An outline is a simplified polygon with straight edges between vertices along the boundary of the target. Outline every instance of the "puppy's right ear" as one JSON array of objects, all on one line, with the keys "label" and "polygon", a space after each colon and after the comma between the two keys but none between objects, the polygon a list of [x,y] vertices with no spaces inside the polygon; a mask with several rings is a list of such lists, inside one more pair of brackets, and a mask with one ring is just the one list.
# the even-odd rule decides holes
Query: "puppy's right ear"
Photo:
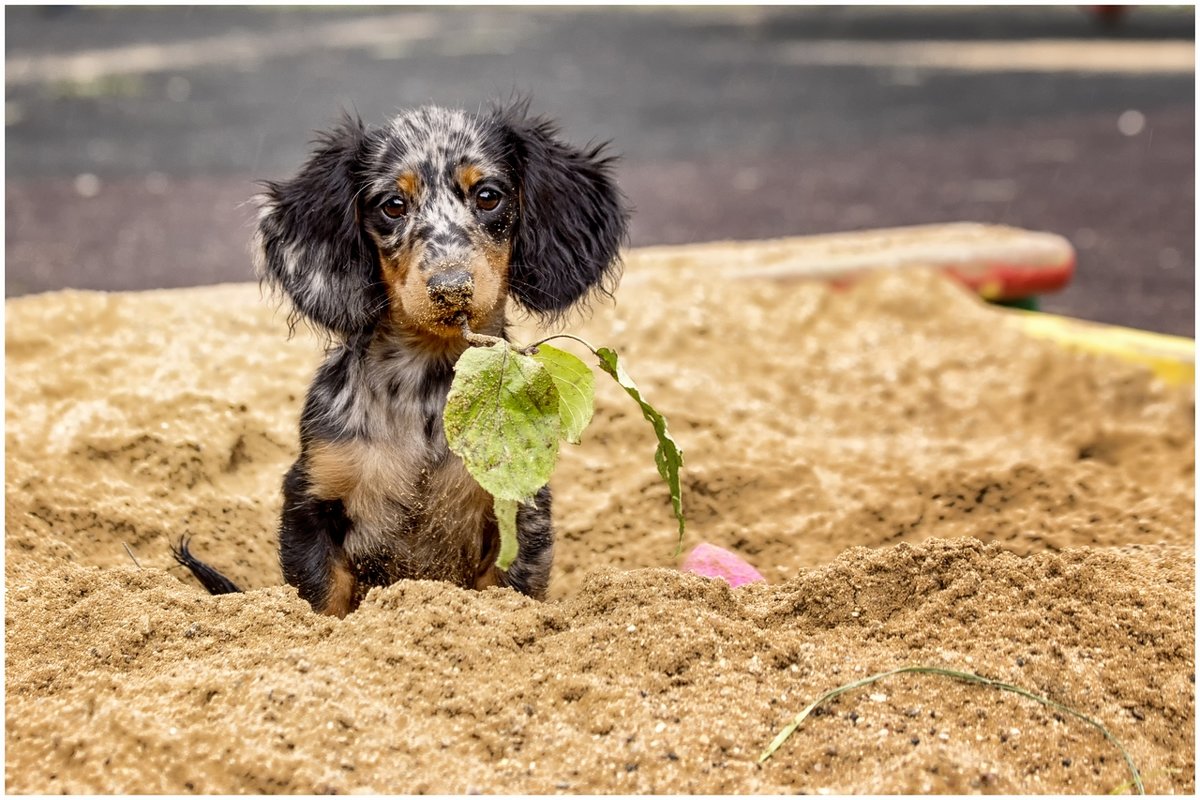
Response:
[{"label": "puppy's right ear", "polygon": [[386,305],[386,294],[380,280],[377,249],[359,221],[358,196],[363,178],[364,153],[368,134],[361,121],[348,117],[332,132],[320,134],[313,154],[295,178],[285,182],[266,182],[266,192],[259,196],[260,212],[255,245],[255,266],[261,280],[286,294],[299,314],[338,335],[349,336],[373,326]]}]

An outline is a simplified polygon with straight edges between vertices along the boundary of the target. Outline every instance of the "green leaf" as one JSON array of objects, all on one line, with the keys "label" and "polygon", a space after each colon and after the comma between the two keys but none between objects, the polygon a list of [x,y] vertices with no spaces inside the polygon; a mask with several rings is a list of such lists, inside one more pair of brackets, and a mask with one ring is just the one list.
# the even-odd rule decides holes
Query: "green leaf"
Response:
[{"label": "green leaf", "polygon": [[559,411],[562,438],[573,444],[579,444],[583,432],[592,419],[594,408],[594,377],[590,368],[580,359],[568,352],[543,344],[533,356],[550,374],[557,388],[559,397]]},{"label": "green leaf", "polygon": [[483,488],[498,499],[523,502],[548,483],[556,460],[560,430],[558,393],[551,375],[538,361],[514,351],[507,342],[501,341],[487,347],[473,347],[464,352],[455,365],[455,375],[447,400],[444,424],[449,449],[462,458],[469,472]]},{"label": "green leaf", "polygon": [[658,440],[655,461],[660,475],[668,485],[675,514],[678,520],[679,540],[676,555],[681,551],[684,536],[685,522],[682,505],[679,471],[683,464],[683,454],[669,433],[666,419],[643,398],[637,386],[619,362],[617,352],[603,347],[595,350],[602,369],[614,378],[618,383],[640,406],[644,416],[652,425]]},{"label": "green leaf", "polygon": [[496,568],[506,572],[518,553],[518,544],[516,524],[516,517],[518,505],[516,501],[494,498],[494,510],[498,525],[500,537],[500,547],[496,562]]}]

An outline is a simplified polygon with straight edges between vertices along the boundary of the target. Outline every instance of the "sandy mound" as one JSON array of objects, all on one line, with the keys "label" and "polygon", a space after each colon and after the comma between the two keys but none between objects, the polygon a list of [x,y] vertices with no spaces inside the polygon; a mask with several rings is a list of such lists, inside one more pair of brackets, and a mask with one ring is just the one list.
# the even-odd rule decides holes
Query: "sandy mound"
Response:
[{"label": "sandy mound", "polygon": [[[1119,752],[1091,727],[1017,696],[928,676],[900,676],[834,700],[762,767],[754,759],[779,728],[820,692],[878,671],[916,662],[969,670],[1023,686],[1101,719],[1128,748],[1154,793],[1194,790],[1193,392],[1165,387],[1143,372],[1029,340],[955,286],[930,276],[881,276],[851,291],[730,279],[730,253],[751,264],[770,252],[752,246],[635,251],[617,300],[572,330],[618,350],[685,450],[689,544],[705,540],[740,552],[772,582],[738,589],[673,571],[674,527],[648,427],[630,401],[600,378],[597,415],[581,447],[567,449],[554,480],[559,545],[551,601],[540,605],[508,591],[468,592],[437,583],[407,582],[374,593],[344,622],[313,615],[278,575],[274,535],[281,477],[295,454],[298,408],[321,347],[304,332],[287,342],[285,321],[248,285],[136,294],[59,293],[7,301],[6,605],[7,789],[14,792],[1107,792],[1129,779]],[[169,561],[167,541],[186,531],[199,552],[252,592],[211,599]]]}]

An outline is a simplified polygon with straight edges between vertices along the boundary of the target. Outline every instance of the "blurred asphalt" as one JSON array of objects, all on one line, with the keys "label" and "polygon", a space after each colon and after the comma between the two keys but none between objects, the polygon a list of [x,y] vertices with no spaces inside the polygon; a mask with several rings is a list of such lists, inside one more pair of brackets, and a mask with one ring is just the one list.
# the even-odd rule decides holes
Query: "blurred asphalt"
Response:
[{"label": "blurred asphalt", "polygon": [[473,108],[516,91],[532,93],[535,111],[556,117],[572,140],[609,139],[623,156],[618,176],[636,206],[633,245],[758,238],[956,220],[1002,223],[1063,233],[1079,250],[1079,270],[1070,288],[1043,301],[1047,311],[1172,333],[1194,336],[1194,9],[1135,9],[1110,30],[1078,8],[435,8],[7,8],[6,19],[6,296],[63,288],[134,289],[252,280],[248,251],[255,180],[288,176],[303,160],[313,130],[329,124],[344,106],[377,123],[401,107],[430,102]]}]

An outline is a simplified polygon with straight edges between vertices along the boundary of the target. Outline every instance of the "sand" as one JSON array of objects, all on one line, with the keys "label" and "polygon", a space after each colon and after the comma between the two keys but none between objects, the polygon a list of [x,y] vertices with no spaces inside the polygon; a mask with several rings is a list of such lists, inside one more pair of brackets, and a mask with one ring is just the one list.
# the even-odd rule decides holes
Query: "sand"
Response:
[{"label": "sand", "polygon": [[[540,604],[506,590],[467,591],[439,583],[404,582],[376,591],[344,622],[316,615],[282,582],[274,553],[281,478],[297,450],[296,421],[306,384],[321,355],[319,340],[302,330],[289,342],[284,316],[250,284],[130,294],[64,292],[6,301],[6,782],[8,792],[407,793],[1108,792],[1130,779],[1119,751],[1088,724],[1015,695],[930,675],[903,675],[840,696],[807,721],[767,764],[755,760],[777,731],[818,694],[872,673],[916,663],[966,670],[1023,686],[1101,720],[1128,749],[1152,793],[1194,792],[1194,390],[1164,386],[1145,371],[1026,338],[998,312],[934,275],[880,275],[850,290],[735,278],[739,265],[762,265],[780,246],[748,245],[634,250],[615,302],[601,302],[570,330],[617,349],[686,452],[687,547],[705,540],[740,554],[769,579],[740,589],[676,570],[674,518],[653,464],[651,431],[629,399],[598,374],[597,414],[580,447],[566,448],[553,481],[558,545],[550,599]],[[251,591],[213,599],[169,559],[168,541],[190,533],[194,549]]]}]

